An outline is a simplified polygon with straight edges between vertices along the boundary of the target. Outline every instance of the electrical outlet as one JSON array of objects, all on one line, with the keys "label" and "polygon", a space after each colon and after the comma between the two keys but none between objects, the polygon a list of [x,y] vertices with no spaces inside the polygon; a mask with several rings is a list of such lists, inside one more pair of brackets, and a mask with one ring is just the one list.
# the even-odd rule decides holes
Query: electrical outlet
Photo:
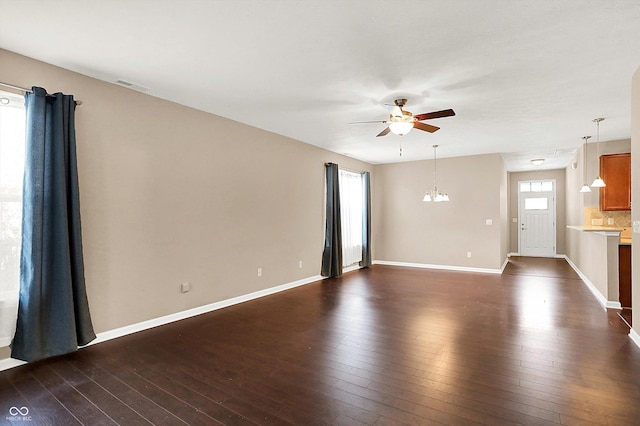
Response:
[{"label": "electrical outlet", "polygon": [[608,225],[614,225],[615,223],[615,222],[613,218],[608,218],[607,221]]},{"label": "electrical outlet", "polygon": [[493,221],[492,223],[492,219],[486,219],[485,222],[486,225],[492,225]]},{"label": "electrical outlet", "polygon": [[472,255],[471,251],[468,251],[467,254],[467,258],[471,258],[472,256]]},{"label": "electrical outlet", "polygon": [[190,290],[190,283],[188,282],[185,282],[181,283],[181,292],[184,293],[189,292]]},{"label": "electrical outlet", "polygon": [[518,219],[516,218],[512,218],[512,222],[515,223],[519,222],[518,221]]},{"label": "electrical outlet", "polygon": [[640,233],[640,221],[633,221],[632,229],[633,233]]},{"label": "electrical outlet", "polygon": [[300,259],[298,266],[299,268],[303,268],[303,263]]},{"label": "electrical outlet", "polygon": [[263,268],[258,268],[257,271],[257,276],[260,277],[261,277],[263,272],[262,269]]}]

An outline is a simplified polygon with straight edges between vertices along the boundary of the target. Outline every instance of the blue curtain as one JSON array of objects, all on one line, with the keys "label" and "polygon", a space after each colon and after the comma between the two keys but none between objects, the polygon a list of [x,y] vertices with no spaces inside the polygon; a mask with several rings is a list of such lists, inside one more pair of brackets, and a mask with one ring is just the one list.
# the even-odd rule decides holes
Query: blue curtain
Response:
[{"label": "blue curtain", "polygon": [[371,257],[371,201],[370,178],[370,172],[362,172],[363,200],[362,225],[362,261],[358,264],[362,267],[367,267],[372,265]]},{"label": "blue curtain", "polygon": [[321,276],[334,277],[342,274],[342,243],[339,188],[339,169],[337,164],[331,163],[325,164],[326,182],[326,213],[325,242],[322,259]]},{"label": "blue curtain", "polygon": [[32,92],[25,95],[26,119],[26,157],[24,177],[20,293],[16,332],[13,340],[11,357],[27,361],[32,361],[75,351],[80,346],[88,344],[95,336],[90,316],[84,278],[74,120],[75,103],[72,96],[59,93],[48,95],[45,89],[34,87]]}]

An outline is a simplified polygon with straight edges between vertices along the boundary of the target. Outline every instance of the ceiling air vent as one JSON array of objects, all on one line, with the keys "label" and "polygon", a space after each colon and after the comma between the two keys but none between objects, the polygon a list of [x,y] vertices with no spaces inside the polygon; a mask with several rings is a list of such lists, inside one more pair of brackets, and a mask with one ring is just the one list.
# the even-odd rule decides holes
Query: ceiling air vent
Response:
[{"label": "ceiling air vent", "polygon": [[143,92],[147,92],[149,89],[145,87],[135,83],[130,82],[123,80],[117,80],[116,83],[122,86],[139,91]]}]

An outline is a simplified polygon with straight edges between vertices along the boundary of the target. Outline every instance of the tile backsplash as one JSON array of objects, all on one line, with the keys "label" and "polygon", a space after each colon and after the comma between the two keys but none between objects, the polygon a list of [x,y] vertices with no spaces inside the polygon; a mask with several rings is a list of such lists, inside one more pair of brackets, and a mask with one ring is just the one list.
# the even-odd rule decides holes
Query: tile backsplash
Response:
[{"label": "tile backsplash", "polygon": [[[600,211],[598,207],[584,207],[584,226],[597,225],[607,226],[626,227],[631,227],[631,211]],[[612,219],[613,223],[610,223]]]}]

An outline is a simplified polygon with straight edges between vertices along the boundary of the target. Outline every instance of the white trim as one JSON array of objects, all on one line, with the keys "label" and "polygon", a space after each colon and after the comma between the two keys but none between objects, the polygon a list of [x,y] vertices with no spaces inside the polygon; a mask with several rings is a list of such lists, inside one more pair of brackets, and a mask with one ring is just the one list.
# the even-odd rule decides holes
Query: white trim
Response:
[{"label": "white trim", "polygon": [[[320,281],[326,278],[318,275],[289,283],[254,292],[244,295],[179,312],[172,314],[156,318],[97,334],[97,338],[90,342],[87,346],[93,345],[130,334],[163,325],[234,305],[266,296],[311,283]],[[26,362],[10,358],[0,360],[0,371],[6,370],[21,365],[26,364]]]},{"label": "white trim", "polygon": [[490,274],[501,274],[507,262],[507,260],[501,269],[497,269],[481,268],[458,266],[442,265],[431,264],[413,263],[390,261],[378,260],[374,260],[373,263],[374,264],[393,266],[412,267],[416,268],[449,270],[465,272],[492,273]]},{"label": "white trim", "polygon": [[612,309],[622,310],[622,307],[620,302],[618,301],[607,301],[606,307]]},{"label": "white trim", "polygon": [[28,364],[24,361],[23,361],[11,358],[7,358],[0,360],[0,371],[1,371],[7,370],[21,365]]},{"label": "white trim", "polygon": [[501,275],[504,271],[509,262],[509,257],[508,255],[506,259],[505,257],[505,260],[500,270],[500,273]]},{"label": "white trim", "polygon": [[319,275],[281,285],[258,291],[232,298],[164,316],[112,330],[106,332],[98,333],[96,339],[88,344],[91,345],[99,343],[119,337],[170,323],[206,313],[273,294],[314,282],[319,281],[325,278]]},{"label": "white trim", "polygon": [[592,293],[596,298],[597,300],[606,311],[609,302],[605,298],[582,272],[578,268],[571,260],[569,257],[565,256],[565,258],[568,263],[574,270]]},{"label": "white trim", "polygon": [[640,336],[632,327],[630,330],[629,336],[634,343],[640,348]]},{"label": "white trim", "polygon": [[[517,252],[510,252],[509,254],[508,252],[508,257],[515,257],[513,256],[522,257],[547,257],[545,256],[522,256]],[[558,254],[556,253],[555,255],[550,257],[551,258],[566,258],[566,254]]]},{"label": "white trim", "polygon": [[[343,267],[343,273],[350,272],[356,270],[362,269],[362,268],[359,264],[355,264],[347,267]],[[324,278],[323,276],[322,278]]]}]

